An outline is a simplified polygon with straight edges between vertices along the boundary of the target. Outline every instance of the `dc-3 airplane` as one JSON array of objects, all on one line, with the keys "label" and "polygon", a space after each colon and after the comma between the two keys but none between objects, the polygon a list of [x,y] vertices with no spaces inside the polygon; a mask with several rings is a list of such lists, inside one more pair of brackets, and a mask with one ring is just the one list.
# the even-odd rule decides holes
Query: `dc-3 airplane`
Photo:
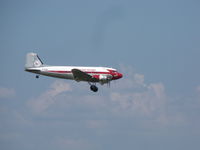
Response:
[{"label": "dc-3 airplane", "polygon": [[101,85],[106,84],[110,84],[110,81],[115,80],[122,78],[123,75],[116,70],[116,69],[104,67],[90,67],[70,66],[51,66],[43,64],[43,63],[39,57],[36,53],[28,53],[26,57],[25,71],[26,71],[37,74],[35,78],[39,78],[39,75],[43,75],[52,77],[68,79],[74,80],[78,82],[81,81],[85,81],[89,83],[90,87],[90,88],[93,92],[97,92],[98,90],[98,86],[97,88],[96,83],[100,83]]}]

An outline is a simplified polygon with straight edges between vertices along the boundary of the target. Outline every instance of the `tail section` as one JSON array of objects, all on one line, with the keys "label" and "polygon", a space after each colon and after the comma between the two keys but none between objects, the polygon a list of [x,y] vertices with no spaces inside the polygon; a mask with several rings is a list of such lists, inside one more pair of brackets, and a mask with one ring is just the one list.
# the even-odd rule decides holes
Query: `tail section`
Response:
[{"label": "tail section", "polygon": [[43,63],[39,57],[36,53],[28,53],[26,57],[26,61],[25,68],[32,68],[39,67],[43,65]]}]

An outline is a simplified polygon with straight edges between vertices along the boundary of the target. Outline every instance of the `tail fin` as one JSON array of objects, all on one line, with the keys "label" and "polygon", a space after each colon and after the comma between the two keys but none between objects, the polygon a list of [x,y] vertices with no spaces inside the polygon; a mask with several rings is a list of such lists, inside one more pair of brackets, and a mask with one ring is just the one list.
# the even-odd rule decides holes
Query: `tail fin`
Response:
[{"label": "tail fin", "polygon": [[36,53],[28,53],[26,56],[26,62],[25,66],[26,68],[39,67],[43,65],[43,63],[39,57]]}]

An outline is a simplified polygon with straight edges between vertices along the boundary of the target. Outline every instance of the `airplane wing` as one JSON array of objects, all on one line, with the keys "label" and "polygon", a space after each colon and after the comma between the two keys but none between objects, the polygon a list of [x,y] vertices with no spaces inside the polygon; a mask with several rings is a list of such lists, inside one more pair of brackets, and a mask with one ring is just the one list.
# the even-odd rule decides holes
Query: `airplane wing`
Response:
[{"label": "airplane wing", "polygon": [[78,69],[72,69],[72,72],[75,80],[78,81],[83,81],[94,82],[98,82],[98,79],[97,79],[86,73]]}]

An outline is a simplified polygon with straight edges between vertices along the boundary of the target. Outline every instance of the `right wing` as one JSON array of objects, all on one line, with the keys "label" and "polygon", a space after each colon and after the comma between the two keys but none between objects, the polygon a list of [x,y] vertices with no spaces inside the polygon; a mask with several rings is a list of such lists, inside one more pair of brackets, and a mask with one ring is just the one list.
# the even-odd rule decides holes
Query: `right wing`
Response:
[{"label": "right wing", "polygon": [[83,81],[94,82],[98,82],[98,79],[93,77],[90,75],[78,69],[72,69],[72,72],[75,80],[78,81]]}]

